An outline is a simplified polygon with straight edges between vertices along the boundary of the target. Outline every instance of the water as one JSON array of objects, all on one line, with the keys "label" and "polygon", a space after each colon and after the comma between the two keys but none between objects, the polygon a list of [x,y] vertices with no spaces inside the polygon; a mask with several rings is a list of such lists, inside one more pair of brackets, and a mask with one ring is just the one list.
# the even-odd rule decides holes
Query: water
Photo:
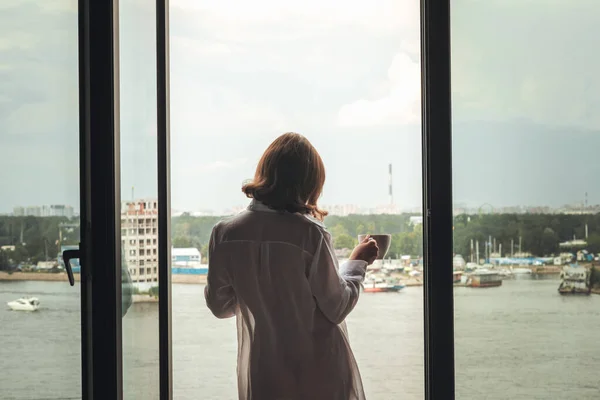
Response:
[{"label": "water", "polygon": [[[600,395],[600,386],[597,373],[600,369],[600,340],[597,336],[600,313],[600,296],[578,297],[561,297],[556,293],[557,280],[508,280],[499,288],[481,289],[455,288],[455,327],[457,399],[597,399]],[[0,400],[80,399],[79,291],[62,282],[0,282],[0,358],[3,371],[0,375]],[[364,294],[348,320],[350,338],[360,367],[368,399],[385,400],[392,398],[423,399],[423,349],[422,288],[408,288],[398,294]],[[216,320],[204,306],[203,287],[199,285],[173,285],[173,370],[175,399],[235,399],[237,394],[235,377],[236,337],[234,320]],[[134,304],[124,321],[124,388],[127,399],[158,399],[158,317],[156,304]],[[6,302],[24,295],[37,295],[43,306],[37,313],[16,313],[5,307]]]}]

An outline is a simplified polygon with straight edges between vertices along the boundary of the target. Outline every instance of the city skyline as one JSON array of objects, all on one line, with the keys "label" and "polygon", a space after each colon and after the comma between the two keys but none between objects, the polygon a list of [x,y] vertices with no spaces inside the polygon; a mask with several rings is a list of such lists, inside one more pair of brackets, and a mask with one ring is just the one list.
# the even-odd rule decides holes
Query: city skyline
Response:
[{"label": "city skyline", "polygon": [[[489,203],[477,204],[453,203],[454,214],[503,213],[596,213],[600,212],[600,204],[591,203],[586,198],[582,201],[565,204],[558,207],[552,207],[545,205],[516,205],[497,207]],[[338,216],[380,214],[422,214],[422,207],[402,208],[393,203],[364,206],[353,204],[334,204],[320,203],[321,208],[327,210],[331,216]],[[79,209],[70,205],[17,205],[10,211],[0,211],[0,215],[48,217],[64,216],[68,218],[79,217]],[[172,208],[170,216],[175,217],[187,214],[194,216],[227,216],[241,211],[246,208],[251,199],[247,199],[246,203],[220,209],[210,209],[199,207],[191,209],[182,209]],[[144,201],[156,201],[156,197],[136,198],[120,201],[124,210],[129,204]]]}]

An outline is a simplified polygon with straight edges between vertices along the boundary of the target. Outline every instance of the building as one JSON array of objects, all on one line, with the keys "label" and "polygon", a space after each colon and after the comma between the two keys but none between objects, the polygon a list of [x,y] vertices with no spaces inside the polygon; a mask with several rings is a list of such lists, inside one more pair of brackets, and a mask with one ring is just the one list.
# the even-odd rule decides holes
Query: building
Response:
[{"label": "building", "polygon": [[41,207],[41,211],[40,213],[42,217],[65,217],[71,219],[75,215],[73,207],[65,205],[46,205]]},{"label": "building", "polygon": [[329,205],[323,206],[324,210],[328,211],[329,215],[336,216],[347,216],[353,214],[359,214],[361,211],[359,207],[352,204],[348,204],[338,205],[332,204],[334,205]]},{"label": "building", "polygon": [[562,249],[578,249],[585,248],[587,245],[587,241],[582,239],[578,239],[574,238],[575,239],[559,243],[559,248]]},{"label": "building", "polygon": [[41,215],[41,207],[37,206],[29,206],[25,208],[25,216],[31,216],[40,217]]},{"label": "building", "polygon": [[200,251],[196,248],[172,248],[172,268],[201,268],[201,255]]},{"label": "building", "polygon": [[73,206],[63,205],[57,205],[29,206],[25,207],[19,206],[13,208],[13,215],[20,217],[24,216],[47,217],[65,217],[70,219],[75,216],[75,212]]},{"label": "building", "polygon": [[380,205],[375,208],[371,213],[374,214],[380,214],[397,215],[402,213],[402,211],[397,205],[393,204],[383,204],[385,205]]},{"label": "building", "polygon": [[202,264],[202,259],[200,251],[196,248],[172,248],[172,254],[171,273],[178,275],[206,275],[208,272],[208,265]]},{"label": "building", "polygon": [[156,285],[148,285],[148,283],[158,283],[158,205],[156,199],[140,199],[121,203],[121,232],[123,253],[125,258],[125,262],[131,276],[132,282],[146,284],[141,286],[148,287]]}]

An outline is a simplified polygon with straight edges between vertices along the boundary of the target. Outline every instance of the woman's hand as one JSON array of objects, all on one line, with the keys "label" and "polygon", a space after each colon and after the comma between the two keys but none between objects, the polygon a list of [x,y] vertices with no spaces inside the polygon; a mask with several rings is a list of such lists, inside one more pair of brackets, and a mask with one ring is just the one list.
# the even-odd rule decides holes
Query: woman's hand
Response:
[{"label": "woman's hand", "polygon": [[349,258],[351,260],[359,260],[366,261],[370,265],[374,262],[378,255],[379,250],[376,241],[369,236],[371,235],[366,235],[362,242],[357,245],[352,252]]}]

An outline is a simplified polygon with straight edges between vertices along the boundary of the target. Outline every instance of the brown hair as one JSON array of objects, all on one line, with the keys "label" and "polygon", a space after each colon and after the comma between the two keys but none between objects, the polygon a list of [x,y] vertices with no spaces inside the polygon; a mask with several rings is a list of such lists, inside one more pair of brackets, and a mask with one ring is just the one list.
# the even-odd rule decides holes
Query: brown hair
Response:
[{"label": "brown hair", "polygon": [[317,151],[305,137],[299,134],[290,132],[280,136],[269,145],[258,163],[254,178],[251,182],[244,184],[242,190],[247,196],[261,202],[275,210],[283,210],[294,213],[308,214],[320,220],[326,216],[327,212],[318,208],[317,202],[322,192],[325,180],[325,168],[322,160]]}]

